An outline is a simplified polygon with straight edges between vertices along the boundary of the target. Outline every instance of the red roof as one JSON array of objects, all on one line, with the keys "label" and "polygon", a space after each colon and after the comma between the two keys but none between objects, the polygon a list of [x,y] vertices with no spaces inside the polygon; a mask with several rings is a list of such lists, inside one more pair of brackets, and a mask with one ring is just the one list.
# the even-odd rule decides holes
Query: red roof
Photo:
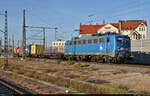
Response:
[{"label": "red roof", "polygon": [[80,34],[93,34],[98,32],[96,31],[105,25],[80,25]]},{"label": "red roof", "polygon": [[[143,20],[135,20],[121,21],[119,19],[118,23],[110,23],[111,25],[119,29],[120,31],[120,23],[121,25],[122,30],[135,30],[138,26],[139,24],[144,23],[146,26],[147,24],[147,22]],[[80,34],[93,34],[97,33],[97,31],[105,25],[107,24],[100,25],[96,24],[97,25],[81,25],[80,23]]]},{"label": "red roof", "polygon": [[119,23],[111,23],[111,25],[117,28],[118,30],[119,28]]},{"label": "red roof", "polygon": [[[147,25],[147,22],[143,20],[138,20],[136,21],[119,21],[119,25],[120,23],[121,22],[121,23],[122,28],[121,26],[122,30],[134,30],[140,25],[138,24],[145,23],[143,24]],[[120,29],[120,28],[119,27],[119,29]]]}]

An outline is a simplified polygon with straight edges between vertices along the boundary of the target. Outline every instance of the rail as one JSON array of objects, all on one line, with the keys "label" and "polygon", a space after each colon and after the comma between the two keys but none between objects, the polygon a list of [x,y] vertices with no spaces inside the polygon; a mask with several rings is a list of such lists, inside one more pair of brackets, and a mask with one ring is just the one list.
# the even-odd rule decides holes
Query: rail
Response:
[{"label": "rail", "polygon": [[7,94],[12,95],[19,95],[30,94],[32,93],[28,92],[21,88],[17,87],[17,86],[10,83],[4,80],[0,79],[0,94],[4,94],[9,95]]}]

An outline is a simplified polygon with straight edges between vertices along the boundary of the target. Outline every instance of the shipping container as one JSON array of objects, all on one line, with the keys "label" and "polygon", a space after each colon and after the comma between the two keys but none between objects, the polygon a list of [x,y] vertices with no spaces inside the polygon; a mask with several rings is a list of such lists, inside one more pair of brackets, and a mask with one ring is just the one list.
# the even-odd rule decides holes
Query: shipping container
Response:
[{"label": "shipping container", "polygon": [[19,56],[22,56],[23,52],[23,47],[21,45],[19,48]]},{"label": "shipping container", "polygon": [[44,51],[44,46],[42,45],[31,45],[31,55],[38,55],[36,56],[40,55],[43,55]]},{"label": "shipping container", "polygon": [[14,54],[17,55],[18,53],[18,47],[14,48]]},{"label": "shipping container", "polygon": [[25,51],[26,56],[29,56],[31,53],[31,45],[27,45]]}]

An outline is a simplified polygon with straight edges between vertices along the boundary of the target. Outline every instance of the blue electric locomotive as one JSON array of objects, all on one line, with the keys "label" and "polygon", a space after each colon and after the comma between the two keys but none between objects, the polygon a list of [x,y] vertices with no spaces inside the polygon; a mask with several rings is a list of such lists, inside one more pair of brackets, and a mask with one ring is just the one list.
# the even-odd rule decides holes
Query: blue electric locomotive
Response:
[{"label": "blue electric locomotive", "polygon": [[115,34],[104,34],[106,35],[93,36],[85,38],[81,38],[69,40],[66,41],[66,46],[64,55],[64,59],[70,59],[83,60],[94,61],[111,62],[123,62],[129,58],[130,58],[131,55],[130,50],[130,39],[129,37],[125,35]]}]

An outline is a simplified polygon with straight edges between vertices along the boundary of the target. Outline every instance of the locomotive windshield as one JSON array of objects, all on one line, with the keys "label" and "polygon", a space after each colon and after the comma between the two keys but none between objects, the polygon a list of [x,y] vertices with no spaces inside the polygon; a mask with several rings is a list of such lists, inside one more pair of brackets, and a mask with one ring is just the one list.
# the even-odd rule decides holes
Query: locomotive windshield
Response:
[{"label": "locomotive windshield", "polygon": [[125,41],[129,41],[129,38],[125,36],[123,37],[118,37],[117,40],[118,42],[123,43]]}]

